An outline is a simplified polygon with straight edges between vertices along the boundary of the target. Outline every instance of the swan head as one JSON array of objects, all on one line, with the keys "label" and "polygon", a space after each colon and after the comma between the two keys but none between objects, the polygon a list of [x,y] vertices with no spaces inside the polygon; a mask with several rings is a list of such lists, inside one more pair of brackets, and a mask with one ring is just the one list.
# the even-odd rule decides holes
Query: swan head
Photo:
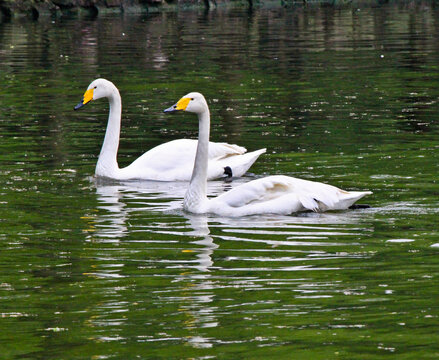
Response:
[{"label": "swan head", "polygon": [[109,97],[113,93],[118,90],[113,83],[103,78],[100,78],[93,81],[88,87],[83,97],[82,101],[77,104],[74,108],[74,110],[77,110],[93,100],[96,100],[105,97]]},{"label": "swan head", "polygon": [[208,108],[207,102],[202,94],[197,92],[191,92],[181,98],[177,103],[170,107],[164,110],[165,113],[180,111],[192,112],[193,113],[200,114],[206,111]]}]

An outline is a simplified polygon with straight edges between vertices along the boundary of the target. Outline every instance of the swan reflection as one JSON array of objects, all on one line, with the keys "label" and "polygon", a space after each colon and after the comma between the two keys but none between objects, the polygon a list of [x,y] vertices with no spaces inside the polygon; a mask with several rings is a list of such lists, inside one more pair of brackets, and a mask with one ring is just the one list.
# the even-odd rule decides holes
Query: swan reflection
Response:
[{"label": "swan reflection", "polygon": [[210,235],[210,231],[208,225],[208,221],[206,216],[195,216],[187,214],[186,217],[188,219],[189,225],[193,230],[187,234],[196,237],[201,237],[201,239],[192,241],[192,243],[200,247],[197,250],[197,262],[198,264],[194,267],[198,270],[204,272],[209,270],[214,264],[212,258],[213,251],[218,248],[218,246]]},{"label": "swan reflection", "polygon": [[[195,348],[208,348],[217,343],[218,339],[207,336],[203,329],[221,326],[221,318],[217,310],[219,294],[227,294],[227,288],[240,289],[247,292],[282,290],[288,288],[294,291],[294,297],[317,297],[332,296],[342,285],[325,281],[313,281],[312,274],[318,271],[342,271],[339,260],[348,258],[353,261],[370,255],[358,241],[360,234],[373,233],[373,229],[367,219],[374,211],[353,211],[317,214],[305,213],[298,216],[262,215],[239,218],[220,217],[213,215],[194,215],[182,211],[182,202],[188,183],[140,182],[129,182],[125,183],[96,181],[96,210],[92,217],[93,231],[87,232],[87,240],[105,243],[96,247],[96,262],[87,275],[108,280],[108,292],[114,294],[129,287],[125,283],[130,276],[138,276],[159,281],[161,285],[146,299],[140,296],[142,289],[133,289],[134,293],[139,292],[138,303],[149,301],[150,305],[160,308],[165,304],[175,304],[182,319],[181,326],[188,334],[180,339]],[[218,181],[208,183],[208,193],[215,196],[234,187],[246,179],[230,183]],[[160,334],[148,334],[145,341],[158,341]]]},{"label": "swan reflection", "polygon": [[[207,216],[200,216],[188,214],[181,211],[181,201],[186,190],[187,183],[174,183],[143,182],[123,184],[99,184],[95,187],[98,201],[98,215],[95,220],[95,231],[89,235],[98,241],[104,241],[110,237],[114,241],[130,242],[130,236],[139,232],[148,236],[152,235],[162,244],[173,244],[175,250],[181,249],[180,256],[176,260],[174,252],[174,257],[144,260],[158,267],[164,266],[168,269],[175,269],[172,282],[156,301],[167,303],[177,302],[180,314],[184,314],[183,326],[190,334],[183,339],[190,346],[196,348],[210,348],[216,340],[208,338],[199,333],[199,329],[217,327],[219,322],[215,314],[213,303],[215,297],[214,290],[217,286],[216,280],[212,277],[211,272],[214,268],[213,253],[218,247],[210,233]],[[153,221],[144,220],[138,226],[130,225],[140,218],[149,218],[152,212],[161,215]],[[219,192],[230,187],[230,185],[219,182],[213,191]],[[151,240],[145,240],[145,250],[151,249]],[[110,269],[102,269],[99,273],[101,278],[106,277],[106,272]],[[115,266],[111,266],[112,274],[114,276]],[[189,259],[185,258],[187,254],[194,255]],[[180,219],[174,222],[175,215]],[[123,271],[123,267],[118,267],[119,271]],[[146,266],[145,274],[150,270]],[[169,221],[165,222],[168,215]]]},{"label": "swan reflection", "polygon": [[[96,192],[98,203],[96,210],[96,214],[93,218],[93,231],[88,232],[88,240],[99,242],[118,242],[132,233],[140,232],[161,235],[169,235],[168,239],[175,243],[175,238],[190,236],[194,240],[190,242],[195,245],[194,249],[183,249],[182,252],[191,252],[195,254],[194,265],[190,266],[200,271],[207,271],[214,265],[211,256],[214,250],[218,247],[214,242],[209,230],[207,217],[188,214],[181,211],[181,202],[187,187],[187,183],[181,182],[153,182],[147,181],[139,182],[117,183],[113,181],[104,182],[96,180]],[[163,213],[168,216],[179,215],[179,220],[175,223],[163,223],[162,218],[154,218],[154,222],[146,220],[142,224],[134,226],[130,223],[137,220],[144,215],[147,219],[146,213],[151,214]],[[230,184],[219,182],[210,190],[217,192],[228,190]],[[182,265],[174,263],[174,267]],[[149,240],[144,242],[153,242]]]},{"label": "swan reflection", "polygon": [[[364,218],[368,211],[346,211],[329,213],[302,213],[295,216],[271,215],[258,215],[239,218],[231,218],[212,215],[195,215],[187,213],[182,210],[182,200],[187,188],[187,182],[158,182],[154,181],[124,182],[104,181],[102,179],[95,182],[97,199],[98,203],[88,238],[97,241],[119,241],[130,234],[129,227],[135,232],[152,232],[156,234],[167,234],[173,237],[189,236],[202,237],[196,241],[207,249],[215,248],[210,233],[209,227],[220,228],[224,239],[232,232],[241,236],[247,234],[257,234],[270,236],[275,235],[284,235],[284,240],[311,240],[326,239],[330,236],[352,233],[364,230]],[[216,181],[209,182],[208,193],[214,197],[243,183],[245,179],[240,179],[231,183]],[[172,223],[167,223],[167,217],[173,217]],[[137,226],[131,226],[130,222],[136,221]],[[361,224],[359,228],[354,225]]]}]

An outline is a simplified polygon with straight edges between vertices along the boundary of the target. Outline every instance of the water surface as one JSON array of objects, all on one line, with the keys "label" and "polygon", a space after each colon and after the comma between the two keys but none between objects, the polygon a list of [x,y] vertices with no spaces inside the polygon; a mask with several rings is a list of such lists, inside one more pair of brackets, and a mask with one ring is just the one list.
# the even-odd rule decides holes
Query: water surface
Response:
[{"label": "water surface", "polygon": [[[244,10],[185,11],[147,16],[134,15],[43,19],[38,22],[15,21],[0,24],[0,347],[3,359],[132,359],[136,358],[221,359],[379,359],[397,355],[399,359],[426,359],[439,357],[438,314],[438,175],[439,15],[436,8],[411,4],[370,8],[304,8]],[[247,177],[231,183],[209,182],[209,195],[216,195],[258,176],[282,174],[326,182],[347,189],[369,189],[375,193],[364,200],[370,209],[319,214],[307,213],[290,216],[253,216],[240,219],[190,215],[180,209],[186,183],[104,182],[92,178],[104,133],[109,105],[102,99],[77,112],[72,111],[93,78],[106,77],[119,87],[124,104],[119,163],[124,167],[143,152],[165,141],[197,135],[197,122],[192,114],[165,115],[161,112],[189,91],[200,91],[207,97],[212,113],[212,140],[237,143],[250,149],[268,148]]]}]

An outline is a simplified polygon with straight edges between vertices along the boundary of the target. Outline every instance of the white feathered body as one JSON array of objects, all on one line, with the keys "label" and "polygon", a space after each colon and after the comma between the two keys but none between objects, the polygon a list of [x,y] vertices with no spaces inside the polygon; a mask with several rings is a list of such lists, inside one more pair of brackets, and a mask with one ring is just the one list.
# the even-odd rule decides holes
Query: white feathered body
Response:
[{"label": "white feathered body", "polygon": [[213,213],[223,216],[236,217],[259,214],[281,214],[285,215],[308,210],[319,212],[330,210],[343,210],[347,209],[364,196],[372,193],[368,191],[345,191],[331,185],[285,176],[271,176],[251,181],[235,188],[217,197],[210,199],[206,198],[200,202],[196,196],[192,197],[188,191],[184,203],[184,208],[188,211],[196,213]]},{"label": "white feathered body", "polygon": [[[174,181],[189,181],[193,170],[197,145],[197,140],[185,139],[174,140],[160,145],[146,152],[128,166],[122,169],[118,167],[117,157],[120,135],[122,104],[119,92],[115,85],[106,79],[97,79],[90,84],[85,95],[90,92],[93,96],[86,101],[96,100],[104,97],[108,99],[110,107],[106,133],[95,171],[95,176],[121,180],[141,180]],[[232,170],[234,177],[242,176],[265,150],[261,149],[247,154],[246,149],[242,147],[225,143],[217,143],[211,142],[209,146],[208,163],[208,179],[214,179],[224,176],[224,167],[229,166]]]},{"label": "white feathered body", "polygon": [[[99,161],[96,170],[96,175],[98,176],[114,178],[119,180],[144,179],[162,181],[189,181],[191,177],[194,164],[197,145],[197,140],[187,139],[178,139],[157,146],[149,150],[126,167],[121,169],[117,168],[115,172],[111,173],[111,169],[101,167]],[[208,180],[215,179],[224,176],[224,167],[229,166],[232,170],[233,176],[238,177],[243,176],[258,158],[267,149],[262,149],[248,153],[244,147],[225,143],[221,143],[209,142]]]},{"label": "white feathered body", "polygon": [[200,214],[205,213],[212,213],[222,216],[237,217],[260,214],[290,214],[307,210],[319,212],[330,210],[343,210],[348,208],[364,196],[372,193],[368,191],[358,192],[348,192],[327,184],[280,175],[267,177],[255,180],[236,187],[228,192],[214,198],[207,198],[207,188],[210,124],[210,115],[207,103],[203,95],[199,93],[193,92],[183,97],[173,106],[164,111],[169,112],[183,110],[197,114],[199,123],[199,132],[196,156],[191,180],[183,202],[183,208],[187,211]]}]

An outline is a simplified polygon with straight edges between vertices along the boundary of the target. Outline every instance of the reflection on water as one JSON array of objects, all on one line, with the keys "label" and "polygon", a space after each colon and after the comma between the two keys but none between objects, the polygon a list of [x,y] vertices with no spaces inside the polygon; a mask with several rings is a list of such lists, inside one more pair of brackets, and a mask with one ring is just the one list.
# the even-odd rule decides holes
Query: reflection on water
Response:
[{"label": "reflection on water", "polygon": [[[187,183],[139,182],[116,185],[96,185],[96,192],[98,199],[97,214],[92,218],[93,230],[88,234],[89,241],[106,241],[121,242],[125,236],[135,233],[166,235],[162,240],[135,240],[146,243],[176,244],[191,237],[194,248],[181,250],[195,255],[196,259],[186,262],[160,260],[172,267],[191,268],[191,262],[196,263],[195,269],[207,271],[212,267],[219,269],[212,261],[212,254],[218,247],[215,241],[244,243],[240,252],[253,251],[256,247],[263,246],[263,254],[255,258],[247,258],[245,254],[227,257],[226,261],[255,262],[304,262],[334,258],[334,256],[349,257],[348,253],[334,255],[325,253],[322,247],[359,246],[357,238],[366,236],[374,230],[366,225],[375,210],[349,211],[319,214],[307,213],[296,216],[278,216],[274,215],[254,216],[237,219],[207,215],[195,215],[183,212],[181,206]],[[155,214],[177,215],[182,219],[173,223],[171,227],[158,218],[144,223],[137,220],[145,214]],[[209,194],[217,194],[247,180],[241,179],[233,184],[216,181],[209,182]],[[286,246],[290,248],[298,247],[310,250],[291,250],[295,255],[306,254],[301,257],[279,257],[277,248]],[[273,252],[273,260],[268,259],[269,252]],[[278,269],[279,270],[291,270],[295,267]],[[219,230],[212,234],[210,228]],[[285,255],[286,248],[280,251]],[[358,252],[351,256],[358,257]],[[228,263],[229,270],[233,270]]]},{"label": "reflection on water", "polygon": [[[129,326],[119,322],[113,317],[122,312],[143,313],[147,308],[160,309],[166,319],[159,323],[156,314],[148,324],[151,328],[163,329],[156,333],[139,331],[134,341],[159,344],[184,343],[195,349],[213,349],[218,346],[233,346],[255,342],[262,346],[281,345],[289,338],[283,331],[295,331],[300,341],[313,344],[306,334],[313,329],[328,336],[334,336],[338,345],[348,339],[342,329],[369,331],[378,304],[391,312],[392,321],[407,322],[406,317],[395,302],[399,278],[391,269],[386,269],[386,256],[404,256],[405,251],[417,252],[413,246],[419,245],[419,233],[409,235],[409,238],[389,238],[390,232],[382,233],[383,223],[377,222],[380,217],[397,226],[399,220],[393,216],[405,206],[408,216],[419,214],[419,204],[397,203],[369,209],[318,214],[306,213],[295,216],[253,216],[239,219],[187,214],[180,209],[187,183],[173,183],[141,182],[109,185],[96,184],[97,210],[94,219],[95,231],[88,233],[88,240],[97,243],[105,243],[109,237],[118,247],[96,248],[100,259],[107,264],[89,275],[103,279],[122,279],[137,275],[137,284],[128,292],[136,295],[127,303],[106,303],[98,308],[103,314],[93,321],[93,326],[99,327],[115,335],[98,337],[100,342],[127,341],[115,328]],[[235,183],[209,182],[209,194],[218,194],[246,180],[241,179]],[[126,288],[119,283],[107,284],[105,291],[107,296]],[[143,296],[142,283],[149,289],[151,280],[155,284],[148,293],[147,301]],[[369,271],[371,276],[361,277],[357,272]],[[233,334],[237,329],[245,335],[238,338]],[[383,240],[387,243],[388,251],[382,251]],[[129,320],[136,322],[136,315],[131,315]],[[403,338],[409,334],[403,329]],[[407,272],[413,266],[406,265]]]},{"label": "reflection on water", "polygon": [[[40,22],[13,21],[0,24],[0,287],[0,347],[4,358],[60,359],[65,358],[206,358],[347,359],[382,358],[391,353],[401,358],[430,358],[439,352],[437,344],[438,233],[438,71],[439,51],[437,9],[425,2],[407,2],[360,9],[307,6],[278,9],[186,11],[137,17],[130,15],[48,19]],[[375,194],[367,199],[370,209],[319,214],[305,213],[294,216],[252,216],[239,219],[189,215],[180,208],[187,184],[150,182],[102,183],[90,180],[104,136],[109,104],[100,101],[78,114],[71,111],[93,78],[107,77],[119,87],[124,104],[119,162],[122,167],[153,146],[177,138],[197,136],[197,122],[192,116],[165,117],[162,110],[188,91],[203,91],[211,107],[213,140],[239,144],[253,150],[267,146],[268,152],[252,166],[253,175],[230,183],[210,182],[208,192],[213,197],[259,175],[282,174],[330,183],[345,189],[371,189]]]},{"label": "reflection on water", "polygon": [[[372,217],[367,211],[320,214],[303,214],[299,216],[259,216],[237,219],[187,214],[180,209],[187,183],[170,183],[143,182],[116,185],[96,185],[98,200],[97,213],[93,219],[94,231],[88,234],[89,241],[96,242],[116,241],[125,250],[140,251],[148,255],[137,264],[142,270],[142,277],[157,276],[166,278],[167,285],[155,290],[152,296],[154,305],[177,306],[180,315],[184,317],[181,325],[187,332],[183,338],[173,337],[168,334],[145,335],[139,336],[139,341],[152,342],[183,341],[195,348],[210,348],[223,342],[203,330],[221,327],[224,320],[224,311],[232,315],[236,311],[244,311],[243,315],[248,321],[257,314],[274,313],[272,314],[290,313],[290,301],[283,303],[278,300],[256,299],[251,294],[244,303],[240,298],[228,298],[227,290],[261,293],[274,293],[292,291],[290,299],[318,299],[331,298],[341,291],[346,295],[359,295],[363,290],[355,289],[343,290],[343,282],[311,279],[310,272],[342,271],[345,266],[340,263],[347,260],[360,261],[371,256],[369,252],[361,249],[359,240],[373,231],[367,218]],[[104,248],[99,250],[99,257],[110,262],[91,275],[104,278],[116,278],[124,276],[127,258],[122,263],[115,248],[110,248],[106,257]],[[219,193],[238,184],[217,181],[209,183],[209,193]],[[117,312],[123,311],[120,304],[106,304],[106,311]],[[310,307],[304,303],[302,311],[300,306],[294,306],[294,311],[308,313]],[[225,309],[218,306],[218,298],[224,298],[219,302],[229,302]],[[246,313],[245,308],[259,307],[264,304],[263,308]],[[122,339],[99,338],[102,341],[114,341]],[[95,326],[110,325],[94,321]],[[171,219],[165,220],[162,214],[167,214]],[[271,341],[278,341],[274,336]],[[260,339],[262,343],[268,340]]]}]

